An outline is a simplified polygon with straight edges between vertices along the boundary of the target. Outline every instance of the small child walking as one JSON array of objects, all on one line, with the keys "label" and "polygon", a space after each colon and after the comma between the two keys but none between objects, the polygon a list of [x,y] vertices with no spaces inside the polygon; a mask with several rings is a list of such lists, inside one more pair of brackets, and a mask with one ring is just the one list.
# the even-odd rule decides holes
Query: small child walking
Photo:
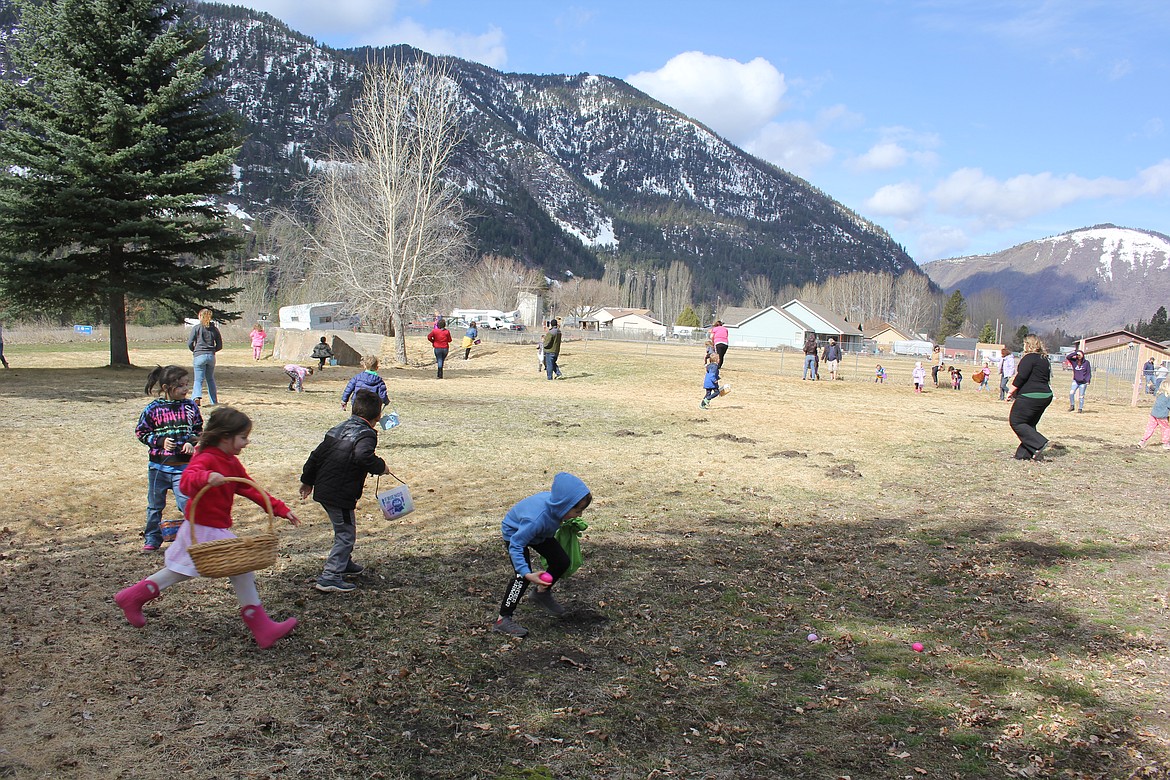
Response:
[{"label": "small child walking", "polygon": [[257,322],[249,335],[253,353],[253,358],[257,361],[261,359],[263,349],[267,336],[262,323]]},{"label": "small child walking", "polygon": [[387,389],[384,381],[377,373],[379,362],[377,357],[372,355],[364,355],[360,362],[364,370],[351,378],[343,391],[341,407],[343,410],[347,409],[349,399],[360,389],[366,389],[375,393],[380,399],[384,405],[389,403]]},{"label": "small child walking", "polygon": [[326,361],[333,357],[333,353],[327,342],[326,337],[322,336],[319,341],[314,347],[311,353],[311,359],[318,360],[317,370],[323,370]]},{"label": "small child walking", "polygon": [[916,394],[917,393],[922,393],[925,382],[926,371],[921,361],[917,361],[912,372],[912,377]]},{"label": "small child walking", "polygon": [[173,528],[163,529],[162,515],[166,505],[166,492],[172,491],[179,513],[185,513],[187,497],[180,488],[180,479],[194,452],[194,447],[203,428],[201,411],[187,396],[190,389],[189,371],[177,365],[158,366],[148,374],[144,392],[150,394],[158,387],[159,397],[149,403],[141,413],[135,429],[136,437],[149,448],[147,508],[143,552],[156,552],[164,543],[174,540]]},{"label": "small child walking", "polygon": [[1155,394],[1154,400],[1144,435],[1139,441],[1138,446],[1144,448],[1147,442],[1156,430],[1160,429],[1163,449],[1170,450],[1170,382],[1162,382]]},{"label": "small child walking", "polygon": [[[501,524],[502,536],[514,569],[514,576],[507,589],[493,630],[514,637],[525,637],[529,631],[513,619],[514,612],[530,583],[538,586],[531,599],[553,616],[563,616],[566,609],[553,598],[551,589],[555,583],[569,568],[570,558],[554,536],[562,522],[580,517],[592,502],[591,492],[581,479],[565,471],[554,476],[550,491],[535,494],[519,501],[506,514]],[[541,575],[531,570],[530,549],[534,550],[548,562],[547,574],[552,580],[542,580]]]},{"label": "small child walking", "polygon": [[304,392],[303,383],[307,375],[313,375],[314,370],[311,366],[307,368],[296,364],[285,364],[284,371],[289,378],[289,385],[288,390],[291,392]]},{"label": "small child walking", "polygon": [[376,455],[377,435],[374,427],[381,415],[382,402],[374,392],[362,388],[354,394],[352,416],[329,430],[304,464],[301,477],[300,495],[303,500],[311,495],[323,507],[333,526],[334,541],[323,570],[314,586],[318,591],[346,593],[355,589],[355,585],[342,579],[344,575],[361,575],[365,568],[351,559],[356,537],[355,505],[363,492],[366,474],[379,475],[387,472],[386,462]]},{"label": "small child walking", "polygon": [[713,353],[708,355],[703,386],[706,391],[705,397],[700,403],[700,408],[705,409],[709,408],[709,401],[720,395],[719,378],[719,358],[717,354]]},{"label": "small child walking", "polygon": [[955,390],[961,390],[962,373],[960,368],[952,366],[951,368],[952,388]]},{"label": "small child walking", "polygon": [[[248,444],[253,424],[245,414],[231,407],[220,406],[210,415],[196,452],[181,479],[181,488],[186,495],[194,495],[208,485],[212,487],[198,502],[198,517],[188,516],[181,526],[174,543],[169,546],[165,555],[165,567],[137,583],[118,592],[113,598],[130,624],[141,629],[147,622],[141,608],[148,602],[159,597],[162,591],[171,586],[200,576],[188,552],[192,523],[198,543],[233,538],[231,510],[234,497],[239,494],[262,506],[265,498],[250,484],[226,481],[226,477],[249,478],[237,456]],[[228,578],[239,602],[241,617],[260,647],[265,650],[292,630],[297,624],[295,617],[276,623],[267,616],[257,592],[254,573],[249,572]],[[301,522],[285,503],[268,495],[274,513],[296,526]]]},{"label": "small child walking", "polygon": [[980,384],[979,391],[984,392],[989,392],[989,382],[991,374],[991,367],[989,361],[984,361],[981,371],[982,377]]},{"label": "small child walking", "polygon": [[884,379],[886,378],[886,373],[884,368],[879,363],[875,369],[875,383],[884,383]]}]

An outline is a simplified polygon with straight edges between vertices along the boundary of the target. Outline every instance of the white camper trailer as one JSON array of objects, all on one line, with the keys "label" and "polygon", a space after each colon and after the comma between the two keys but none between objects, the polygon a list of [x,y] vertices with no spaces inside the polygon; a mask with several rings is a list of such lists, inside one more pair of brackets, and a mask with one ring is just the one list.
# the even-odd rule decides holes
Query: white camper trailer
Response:
[{"label": "white camper trailer", "polygon": [[360,317],[348,313],[348,304],[342,302],[315,302],[317,303],[299,304],[281,307],[279,311],[279,327],[294,330],[353,330],[360,326]]}]

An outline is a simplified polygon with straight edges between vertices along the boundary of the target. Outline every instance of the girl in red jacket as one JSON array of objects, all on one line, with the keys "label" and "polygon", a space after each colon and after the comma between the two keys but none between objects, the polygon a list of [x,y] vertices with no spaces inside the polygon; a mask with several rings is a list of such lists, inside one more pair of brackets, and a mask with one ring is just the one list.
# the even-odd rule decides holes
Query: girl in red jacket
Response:
[{"label": "girl in red jacket", "polygon": [[[145,603],[159,597],[163,589],[199,575],[187,550],[190,543],[190,524],[194,522],[196,539],[200,543],[236,537],[230,530],[232,524],[231,509],[235,495],[240,494],[262,506],[265,500],[253,486],[242,483],[226,481],[226,477],[249,477],[237,456],[248,445],[252,424],[248,417],[234,408],[223,406],[213,411],[207,422],[197,450],[182,476],[180,486],[185,495],[194,496],[207,484],[213,487],[197,502],[198,518],[192,518],[188,513],[165,557],[166,567],[143,580],[118,592],[114,599],[132,626],[142,628],[146,621],[142,609]],[[260,647],[266,649],[291,631],[298,623],[294,617],[278,623],[269,619],[260,602],[253,572],[229,577],[241,608],[241,616]],[[296,526],[300,521],[289,507],[276,498],[269,496],[274,513]]]}]

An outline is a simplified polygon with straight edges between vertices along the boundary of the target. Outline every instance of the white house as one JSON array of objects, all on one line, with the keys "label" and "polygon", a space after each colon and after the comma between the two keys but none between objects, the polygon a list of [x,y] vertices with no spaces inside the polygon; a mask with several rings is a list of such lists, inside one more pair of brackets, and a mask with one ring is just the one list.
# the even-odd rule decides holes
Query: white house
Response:
[{"label": "white house", "polygon": [[665,336],[667,329],[665,325],[643,313],[632,311],[612,318],[608,324],[609,328],[616,333],[641,336],[650,335],[661,338]]},{"label": "white house", "polygon": [[745,307],[730,307],[724,310],[720,318],[728,332],[729,346],[771,349],[782,347],[800,348],[803,344],[807,325],[788,313],[774,306],[770,306],[763,309],[753,309]]},{"label": "white house", "polygon": [[645,316],[650,315],[650,310],[642,308],[604,307],[581,319],[582,328],[601,330],[610,327],[615,318],[631,314],[637,314]]},{"label": "white house", "polygon": [[315,302],[317,303],[299,304],[281,307],[278,314],[280,328],[295,330],[353,330],[360,326],[360,317],[348,313],[349,304],[342,302]]}]

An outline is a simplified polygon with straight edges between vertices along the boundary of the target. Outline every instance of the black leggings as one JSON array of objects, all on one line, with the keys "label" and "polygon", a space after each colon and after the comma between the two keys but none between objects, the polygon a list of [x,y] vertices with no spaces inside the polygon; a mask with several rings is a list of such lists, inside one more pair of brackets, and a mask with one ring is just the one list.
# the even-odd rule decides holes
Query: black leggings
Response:
[{"label": "black leggings", "polygon": [[[567,554],[554,536],[539,543],[532,544],[524,550],[524,559],[531,566],[530,550],[535,550],[547,560],[549,574],[553,577],[554,583],[567,571],[570,562]],[[511,617],[530,583],[518,571],[510,582],[500,607],[500,616]]]},{"label": "black leggings", "polygon": [[720,369],[723,366],[724,358],[728,348],[728,343],[719,343],[714,345],[718,356],[718,362]]},{"label": "black leggings", "polygon": [[1009,424],[1020,440],[1020,444],[1014,457],[1023,460],[1031,459],[1048,444],[1048,439],[1038,432],[1036,428],[1045,410],[1053,401],[1052,396],[1041,398],[1033,398],[1016,395],[1009,416]]}]

